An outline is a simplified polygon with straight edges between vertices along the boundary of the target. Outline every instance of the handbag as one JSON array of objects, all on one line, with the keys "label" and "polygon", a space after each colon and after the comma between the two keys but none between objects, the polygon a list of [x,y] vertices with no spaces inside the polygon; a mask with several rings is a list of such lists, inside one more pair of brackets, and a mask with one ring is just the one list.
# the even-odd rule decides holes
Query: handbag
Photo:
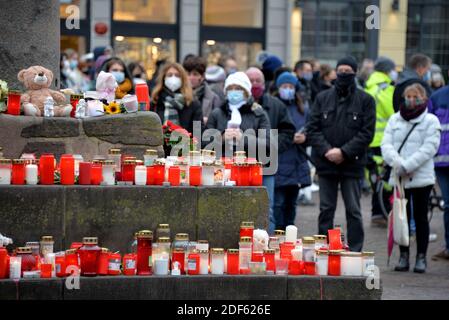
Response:
[{"label": "handbag", "polygon": [[404,189],[403,184],[395,174],[395,181],[392,210],[389,216],[389,219],[392,219],[393,233],[393,238],[395,243],[401,246],[409,247],[409,229],[407,213],[407,203],[408,201],[405,197]]},{"label": "handbag", "polygon": [[[382,180],[388,183],[390,179],[392,168],[391,166],[387,165],[385,165],[385,168],[384,173],[382,176]],[[419,123],[415,123],[410,130],[406,136],[398,150],[398,153],[399,155],[405,145],[406,142],[411,134],[418,124]]]}]

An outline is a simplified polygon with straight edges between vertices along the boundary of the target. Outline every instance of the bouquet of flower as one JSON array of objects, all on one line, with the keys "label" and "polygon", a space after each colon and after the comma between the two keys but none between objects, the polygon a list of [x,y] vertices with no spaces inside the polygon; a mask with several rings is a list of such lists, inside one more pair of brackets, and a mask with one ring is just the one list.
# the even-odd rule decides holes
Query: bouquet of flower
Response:
[{"label": "bouquet of flower", "polygon": [[2,80],[0,80],[0,113],[6,111],[6,100],[8,93],[8,87],[6,82]]},{"label": "bouquet of flower", "polygon": [[[167,123],[163,125],[164,147],[167,156],[170,155],[170,152],[173,147],[183,143],[188,139],[188,147],[189,151],[195,150],[198,143],[196,138],[191,136],[193,135],[180,126],[175,124],[171,121],[167,121]],[[181,146],[184,147],[180,149],[180,153],[183,150],[185,146]]]}]

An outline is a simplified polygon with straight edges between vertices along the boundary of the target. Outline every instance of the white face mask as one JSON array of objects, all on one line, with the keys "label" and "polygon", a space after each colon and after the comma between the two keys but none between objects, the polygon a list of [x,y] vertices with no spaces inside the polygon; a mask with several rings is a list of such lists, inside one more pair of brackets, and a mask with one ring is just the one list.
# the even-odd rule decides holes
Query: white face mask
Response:
[{"label": "white face mask", "polygon": [[397,81],[398,77],[398,72],[396,70],[392,70],[389,74],[390,79],[395,82]]},{"label": "white face mask", "polygon": [[165,86],[173,92],[174,92],[178,91],[181,87],[182,86],[182,82],[180,78],[176,76],[172,76],[170,77],[166,77],[164,82]]}]

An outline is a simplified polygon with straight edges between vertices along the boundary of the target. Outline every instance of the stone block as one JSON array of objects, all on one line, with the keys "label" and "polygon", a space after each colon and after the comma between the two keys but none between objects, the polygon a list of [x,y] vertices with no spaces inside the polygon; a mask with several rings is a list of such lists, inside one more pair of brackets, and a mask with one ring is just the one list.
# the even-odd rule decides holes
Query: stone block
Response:
[{"label": "stone block", "polygon": [[42,118],[42,121],[38,124],[34,124],[23,129],[21,135],[22,137],[27,138],[38,138],[36,137],[53,138],[76,137],[80,135],[80,129],[79,131],[80,121],[73,118],[62,118],[58,119],[54,118]]}]

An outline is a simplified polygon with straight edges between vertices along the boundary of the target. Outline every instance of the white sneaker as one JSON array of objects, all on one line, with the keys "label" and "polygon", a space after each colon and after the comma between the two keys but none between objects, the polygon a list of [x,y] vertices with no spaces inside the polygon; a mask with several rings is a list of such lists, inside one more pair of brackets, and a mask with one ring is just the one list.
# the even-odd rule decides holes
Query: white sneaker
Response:
[{"label": "white sneaker", "polygon": [[437,234],[434,233],[430,233],[429,236],[429,242],[436,242],[436,241],[438,238]]},{"label": "white sneaker", "polygon": [[312,184],[310,187],[312,192],[318,192],[319,190],[319,186],[317,184],[313,183]]}]

